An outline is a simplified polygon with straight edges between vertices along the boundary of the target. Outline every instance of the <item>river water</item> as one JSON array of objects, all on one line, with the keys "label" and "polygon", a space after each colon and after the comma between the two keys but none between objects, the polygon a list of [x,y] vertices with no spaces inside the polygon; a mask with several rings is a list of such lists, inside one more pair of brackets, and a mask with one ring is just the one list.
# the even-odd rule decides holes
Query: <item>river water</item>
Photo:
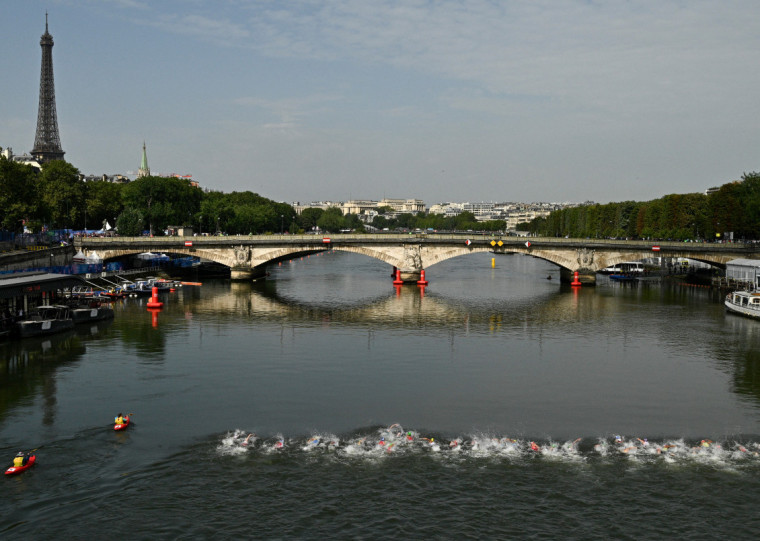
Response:
[{"label": "river water", "polygon": [[[428,268],[429,287],[393,289],[389,267],[362,256],[329,252],[273,266],[266,282],[251,285],[220,281],[185,287],[163,297],[166,306],[155,316],[146,310],[144,298],[116,302],[114,321],[79,328],[67,334],[0,345],[0,453],[9,462],[17,450],[37,448],[37,465],[19,476],[2,478],[0,536],[4,539],[91,539],[107,535],[128,539],[327,538],[549,538],[594,539],[756,537],[760,515],[760,323],[724,313],[719,293],[676,283],[623,285],[600,278],[597,288],[560,286],[557,267],[527,256],[496,256],[473,254]],[[111,430],[117,412],[132,413],[133,424],[124,433]]]}]

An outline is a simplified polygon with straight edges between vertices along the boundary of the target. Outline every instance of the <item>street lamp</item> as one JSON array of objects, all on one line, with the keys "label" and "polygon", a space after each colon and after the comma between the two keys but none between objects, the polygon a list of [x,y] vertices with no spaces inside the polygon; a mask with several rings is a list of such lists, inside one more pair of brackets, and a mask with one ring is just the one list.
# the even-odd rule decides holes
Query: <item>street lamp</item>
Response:
[{"label": "street lamp", "polygon": [[202,236],[202,221],[203,217],[202,213],[199,217],[199,236]]},{"label": "street lamp", "polygon": [[281,214],[281,235],[282,235],[284,231],[283,222],[284,215]]}]

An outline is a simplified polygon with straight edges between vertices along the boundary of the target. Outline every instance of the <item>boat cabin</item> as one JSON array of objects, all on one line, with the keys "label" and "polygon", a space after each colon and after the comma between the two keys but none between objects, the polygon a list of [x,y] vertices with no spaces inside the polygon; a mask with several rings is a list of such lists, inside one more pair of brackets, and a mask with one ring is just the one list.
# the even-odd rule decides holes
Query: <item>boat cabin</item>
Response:
[{"label": "boat cabin", "polygon": [[735,259],[726,262],[726,278],[744,284],[751,289],[760,288],[760,260],[748,259]]},{"label": "boat cabin", "polygon": [[607,274],[635,274],[644,273],[644,264],[641,262],[621,262],[614,265],[604,268],[601,272]]}]

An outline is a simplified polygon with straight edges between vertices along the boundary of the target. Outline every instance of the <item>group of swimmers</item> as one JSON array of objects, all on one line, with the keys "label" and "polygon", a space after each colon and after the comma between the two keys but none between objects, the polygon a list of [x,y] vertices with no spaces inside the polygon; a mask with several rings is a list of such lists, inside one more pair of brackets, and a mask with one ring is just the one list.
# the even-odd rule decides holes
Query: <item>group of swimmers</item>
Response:
[{"label": "group of swimmers", "polygon": [[363,453],[389,453],[403,449],[426,449],[432,451],[451,451],[512,454],[577,457],[592,455],[606,456],[612,453],[628,456],[666,455],[670,457],[693,455],[698,456],[728,453],[734,458],[742,456],[760,456],[760,444],[744,445],[737,443],[732,445],[720,444],[708,439],[701,440],[696,445],[680,440],[657,443],[651,442],[646,438],[625,439],[619,435],[609,438],[599,439],[596,443],[583,445],[583,438],[562,442],[543,442],[519,440],[508,438],[484,437],[458,438],[440,441],[434,437],[425,437],[414,431],[405,430],[398,423],[379,429],[376,434],[342,440],[334,435],[313,435],[301,443],[292,442],[279,435],[272,439],[260,439],[256,434],[237,431],[226,442],[227,446],[249,449],[257,447],[266,452],[276,451],[294,445],[304,451],[320,450],[327,451],[337,451],[348,454]]}]

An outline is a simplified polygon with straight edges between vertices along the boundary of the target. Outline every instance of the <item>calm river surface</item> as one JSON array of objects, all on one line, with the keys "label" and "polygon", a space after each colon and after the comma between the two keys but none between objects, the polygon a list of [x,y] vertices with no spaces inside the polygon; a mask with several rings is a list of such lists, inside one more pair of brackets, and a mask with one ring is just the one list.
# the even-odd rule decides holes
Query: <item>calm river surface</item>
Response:
[{"label": "calm river surface", "polygon": [[[49,338],[0,344],[0,454],[8,464],[17,450],[37,448],[37,465],[25,473],[1,479],[0,537],[4,539],[89,539],[107,536],[126,539],[329,538],[568,538],[573,539],[756,538],[760,517],[760,323],[724,313],[720,293],[671,283],[623,285],[601,279],[597,287],[574,290],[559,285],[559,270],[544,261],[522,256],[497,256],[495,270],[487,254],[459,257],[427,269],[430,282],[423,295],[415,285],[393,290],[389,267],[367,257],[337,253],[320,254],[271,267],[268,281],[256,285],[216,281],[168,294],[154,324],[142,298],[115,303],[116,319]],[[117,412],[132,413],[133,425],[121,434],[111,430]],[[247,447],[241,445],[247,433],[256,433]]]}]

